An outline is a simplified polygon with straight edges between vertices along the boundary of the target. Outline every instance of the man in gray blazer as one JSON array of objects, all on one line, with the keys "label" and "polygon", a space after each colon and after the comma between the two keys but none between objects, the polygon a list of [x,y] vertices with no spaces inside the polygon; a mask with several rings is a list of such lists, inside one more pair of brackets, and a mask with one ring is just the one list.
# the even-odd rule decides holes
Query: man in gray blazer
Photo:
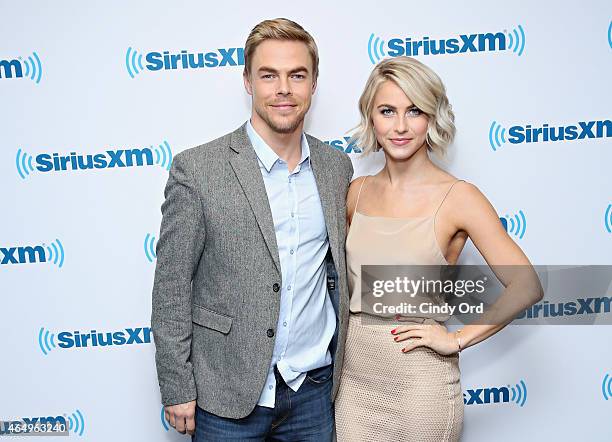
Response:
[{"label": "man in gray blazer", "polygon": [[165,191],[156,266],[151,323],[156,347],[157,373],[167,421],[181,433],[195,434],[193,440],[331,440],[333,428],[333,404],[341,372],[348,315],[348,294],[344,246],[346,230],[345,197],[354,170],[347,155],[303,133],[304,118],[310,106],[318,75],[318,55],[314,40],[299,24],[285,19],[263,21],[252,30],[245,45],[244,85],[252,100],[252,118],[234,132],[203,145],[176,154]]}]

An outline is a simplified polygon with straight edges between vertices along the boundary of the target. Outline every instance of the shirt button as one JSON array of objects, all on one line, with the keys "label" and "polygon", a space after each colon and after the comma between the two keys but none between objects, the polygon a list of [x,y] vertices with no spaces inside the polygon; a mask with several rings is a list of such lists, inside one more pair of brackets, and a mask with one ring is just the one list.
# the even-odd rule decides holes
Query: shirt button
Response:
[{"label": "shirt button", "polygon": [[291,286],[290,284],[287,288],[287,290],[291,290]]},{"label": "shirt button", "polygon": [[270,336],[270,338],[274,336],[274,331],[271,327],[270,329],[268,329],[266,333],[269,338]]},{"label": "shirt button", "polygon": [[268,389],[269,387],[269,390],[271,390],[273,389],[273,385],[269,385]]},{"label": "shirt button", "polygon": [[285,326],[287,326],[287,322],[285,320],[283,323],[283,326],[287,327]]},{"label": "shirt button", "polygon": [[291,216],[293,219],[294,215],[294,212],[291,212]]},{"label": "shirt button", "polygon": [[280,289],[280,285],[278,283],[274,283],[272,288],[274,292],[278,292]]},{"label": "shirt button", "polygon": [[290,251],[291,256],[293,253],[294,255],[294,251],[292,248]]}]

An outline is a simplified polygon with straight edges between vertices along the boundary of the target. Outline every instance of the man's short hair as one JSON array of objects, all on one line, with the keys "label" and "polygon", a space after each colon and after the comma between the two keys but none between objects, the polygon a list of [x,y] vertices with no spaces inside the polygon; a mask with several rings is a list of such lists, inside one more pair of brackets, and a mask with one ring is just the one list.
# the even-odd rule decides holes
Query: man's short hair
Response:
[{"label": "man's short hair", "polygon": [[307,47],[311,57],[313,69],[313,80],[316,81],[318,74],[319,59],[317,46],[313,38],[302,26],[295,22],[285,18],[277,18],[270,20],[265,20],[257,24],[252,30],[247,38],[244,49],[244,63],[245,61],[244,73],[247,77],[251,73],[250,69],[251,59],[258,45],[267,40],[296,41],[303,42]]}]

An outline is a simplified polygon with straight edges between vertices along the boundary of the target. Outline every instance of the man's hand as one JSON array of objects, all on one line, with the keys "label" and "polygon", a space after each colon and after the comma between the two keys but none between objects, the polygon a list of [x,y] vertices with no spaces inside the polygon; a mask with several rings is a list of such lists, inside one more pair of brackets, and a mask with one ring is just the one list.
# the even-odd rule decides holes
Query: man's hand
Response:
[{"label": "man's hand", "polygon": [[185,403],[168,406],[165,406],[165,417],[172,427],[174,427],[179,433],[193,435],[195,432],[195,420],[196,400]]}]

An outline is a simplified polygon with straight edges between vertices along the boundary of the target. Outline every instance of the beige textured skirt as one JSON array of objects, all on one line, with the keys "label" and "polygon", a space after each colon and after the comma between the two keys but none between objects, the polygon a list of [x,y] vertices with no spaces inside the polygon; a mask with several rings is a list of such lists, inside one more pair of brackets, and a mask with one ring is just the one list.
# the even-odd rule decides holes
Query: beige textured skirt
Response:
[{"label": "beige textured skirt", "polygon": [[[378,317],[374,325],[363,323],[359,314],[350,314],[349,325],[340,387],[335,403],[337,441],[390,441],[427,442],[458,441],[463,424],[464,406],[460,382],[459,355],[443,356],[426,347],[419,347],[407,353],[400,352],[407,342],[395,342],[390,332],[398,324]],[[418,323],[436,323],[430,319],[426,320],[414,319]]]}]

